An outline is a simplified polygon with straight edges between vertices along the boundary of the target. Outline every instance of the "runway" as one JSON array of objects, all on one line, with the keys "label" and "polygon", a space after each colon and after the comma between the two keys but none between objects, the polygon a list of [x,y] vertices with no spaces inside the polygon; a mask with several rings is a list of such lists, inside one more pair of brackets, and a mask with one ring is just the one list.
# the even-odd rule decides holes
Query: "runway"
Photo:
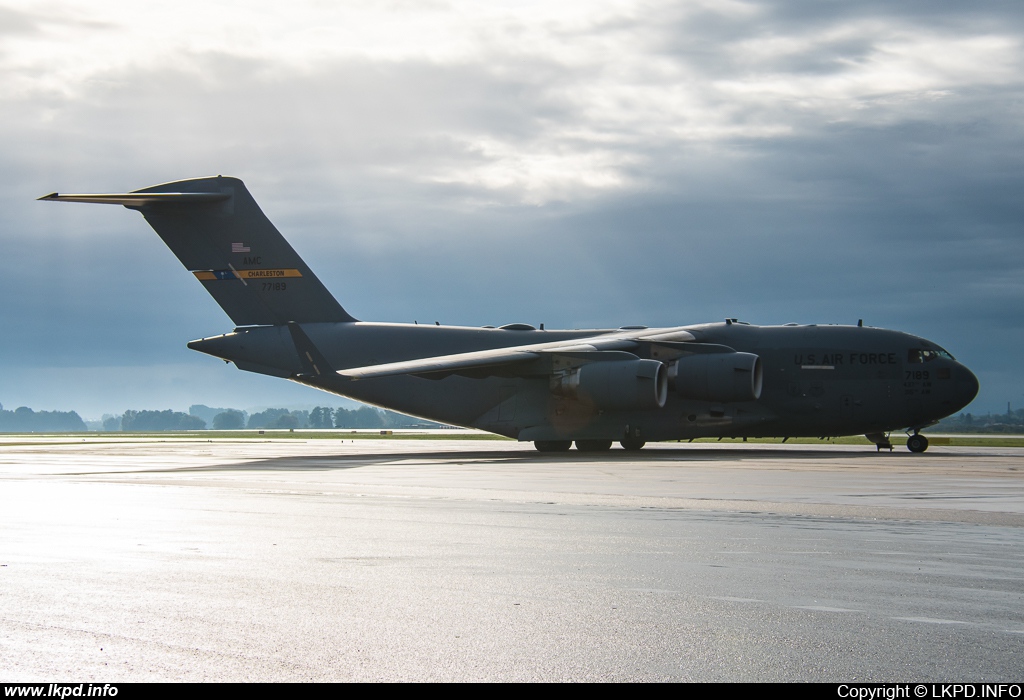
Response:
[{"label": "runway", "polygon": [[640,453],[540,455],[525,443],[465,440],[254,440],[58,439],[0,438],[0,680],[149,681],[478,680],[499,681],[1021,681],[1024,664],[1024,449],[933,447],[923,455],[830,445],[653,445]]}]

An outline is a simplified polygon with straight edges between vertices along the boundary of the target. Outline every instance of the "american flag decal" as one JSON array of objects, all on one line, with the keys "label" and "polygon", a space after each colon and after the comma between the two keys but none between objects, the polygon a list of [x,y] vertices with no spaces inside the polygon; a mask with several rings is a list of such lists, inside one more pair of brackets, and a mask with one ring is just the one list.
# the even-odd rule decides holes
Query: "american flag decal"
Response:
[{"label": "american flag decal", "polygon": [[240,242],[236,242],[231,244],[231,253],[246,253],[251,252],[251,247],[247,246]]}]

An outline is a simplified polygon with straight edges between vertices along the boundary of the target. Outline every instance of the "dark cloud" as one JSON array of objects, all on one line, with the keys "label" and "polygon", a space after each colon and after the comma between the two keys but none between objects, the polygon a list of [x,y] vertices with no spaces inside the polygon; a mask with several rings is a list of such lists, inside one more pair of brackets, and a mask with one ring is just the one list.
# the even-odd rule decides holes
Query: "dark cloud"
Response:
[{"label": "dark cloud", "polygon": [[1003,31],[1021,29],[1024,23],[1017,4],[1011,0],[994,0],[971,4],[966,4],[952,0],[913,0],[897,3],[876,0],[854,3],[846,3],[839,0],[775,0],[753,3],[761,12],[756,15],[759,24],[767,30],[777,32],[799,28],[817,30],[838,22],[867,21],[884,24],[899,20],[916,27],[931,26],[952,29],[961,34],[974,33],[987,29]]}]

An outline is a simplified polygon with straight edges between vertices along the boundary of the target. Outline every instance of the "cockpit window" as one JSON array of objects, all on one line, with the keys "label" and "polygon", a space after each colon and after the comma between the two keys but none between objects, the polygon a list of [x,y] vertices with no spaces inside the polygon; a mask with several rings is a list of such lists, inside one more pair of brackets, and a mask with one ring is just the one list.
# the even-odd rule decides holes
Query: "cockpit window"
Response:
[{"label": "cockpit window", "polygon": [[954,359],[950,353],[940,348],[931,349],[923,348],[913,348],[908,351],[908,363],[921,363],[930,362],[936,359],[941,358],[950,360]]}]

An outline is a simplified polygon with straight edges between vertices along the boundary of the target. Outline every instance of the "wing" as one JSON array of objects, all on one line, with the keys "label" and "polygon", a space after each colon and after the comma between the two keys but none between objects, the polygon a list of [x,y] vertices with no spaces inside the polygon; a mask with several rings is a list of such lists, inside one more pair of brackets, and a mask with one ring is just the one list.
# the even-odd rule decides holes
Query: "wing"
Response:
[{"label": "wing", "polygon": [[585,362],[636,359],[635,351],[661,349],[675,357],[688,353],[729,352],[733,350],[724,346],[698,343],[693,335],[684,329],[671,329],[647,329],[608,333],[565,341],[522,345],[518,346],[429,357],[412,360],[337,370],[339,376],[352,380],[411,374],[416,375],[471,373],[475,376],[517,370],[516,366],[545,359],[564,358]]}]

